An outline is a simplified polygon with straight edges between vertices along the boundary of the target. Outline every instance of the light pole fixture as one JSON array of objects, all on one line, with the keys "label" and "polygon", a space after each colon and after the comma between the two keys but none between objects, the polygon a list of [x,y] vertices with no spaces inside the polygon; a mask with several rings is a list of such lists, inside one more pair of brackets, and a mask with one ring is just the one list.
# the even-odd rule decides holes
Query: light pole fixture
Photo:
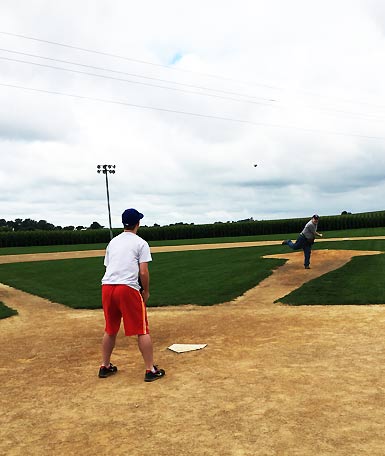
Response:
[{"label": "light pole fixture", "polygon": [[106,187],[107,197],[108,210],[109,218],[109,222],[110,238],[112,239],[113,237],[111,221],[111,213],[110,208],[109,193],[108,178],[108,174],[114,174],[116,166],[114,165],[97,165],[97,172],[105,174]]}]

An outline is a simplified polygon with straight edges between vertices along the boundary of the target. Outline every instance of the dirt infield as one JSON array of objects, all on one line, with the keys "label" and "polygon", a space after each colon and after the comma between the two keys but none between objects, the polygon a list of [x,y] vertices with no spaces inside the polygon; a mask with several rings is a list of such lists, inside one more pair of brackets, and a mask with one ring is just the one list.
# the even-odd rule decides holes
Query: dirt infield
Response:
[{"label": "dirt infield", "polygon": [[[120,368],[117,375],[107,379],[97,379],[103,323],[102,311],[73,310],[0,284],[0,300],[19,311],[19,316],[0,321],[1,367],[0,453],[8,456],[47,455],[86,455],[139,456],[151,454],[174,456],[334,455],[384,455],[385,399],[385,306],[316,306],[288,307],[273,302],[310,279],[340,267],[356,255],[373,255],[381,252],[314,250],[312,256],[312,270],[303,270],[303,253],[290,253],[271,256],[289,259],[267,279],[235,301],[212,307],[189,306],[148,309],[157,363],[166,370],[166,378],[151,384],[143,383],[143,363],[136,347],[136,339],[119,336],[113,362]],[[166,349],[173,343],[208,343],[206,349],[178,355]]]}]

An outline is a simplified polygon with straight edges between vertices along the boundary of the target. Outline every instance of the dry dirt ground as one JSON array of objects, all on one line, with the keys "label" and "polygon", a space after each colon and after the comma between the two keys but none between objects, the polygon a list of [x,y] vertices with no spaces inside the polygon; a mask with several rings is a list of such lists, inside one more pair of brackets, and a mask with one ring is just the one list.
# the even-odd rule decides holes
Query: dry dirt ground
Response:
[{"label": "dry dirt ground", "polygon": [[[273,301],[309,280],[341,266],[356,255],[373,255],[381,252],[315,250],[312,255],[312,270],[304,270],[302,252],[273,255],[289,260],[268,278],[236,300],[212,307],[191,306],[149,309],[149,317],[157,363],[166,370],[166,377],[154,383],[143,383],[143,363],[136,347],[136,340],[119,335],[113,361],[119,368],[117,375],[106,379],[97,378],[103,329],[103,311],[73,310],[0,284],[0,300],[19,311],[19,316],[0,320],[1,372],[0,454],[8,456],[48,455],[179,456],[329,455],[333,456],[384,455],[385,403],[385,306],[316,306],[288,307]],[[208,343],[207,348],[178,355],[166,348],[173,343]]]}]

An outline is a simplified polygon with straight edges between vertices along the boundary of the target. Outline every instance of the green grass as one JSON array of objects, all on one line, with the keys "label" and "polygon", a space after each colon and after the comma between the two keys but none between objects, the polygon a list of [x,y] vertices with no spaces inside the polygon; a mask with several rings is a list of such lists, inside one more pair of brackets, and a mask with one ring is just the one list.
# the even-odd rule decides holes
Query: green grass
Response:
[{"label": "green grass", "polygon": [[17,314],[17,311],[7,306],[2,302],[0,300],[0,319],[8,318],[9,317]]},{"label": "green grass", "polygon": [[0,265],[0,282],[32,294],[46,298],[52,301],[79,308],[97,308],[100,297],[100,277],[104,268],[102,256],[95,258],[58,260],[35,262],[17,263]]},{"label": "green grass", "polygon": [[[153,247],[160,246],[187,245],[236,242],[246,242],[270,240],[297,239],[298,233],[288,233],[290,234],[267,235],[249,236],[210,238],[190,239],[159,241],[152,241],[148,243]],[[17,254],[40,253],[61,252],[72,251],[95,250],[102,250],[106,248],[106,243],[99,243],[97,244],[85,244],[63,245],[42,246],[20,247],[6,247],[0,248],[0,255],[11,255]],[[323,232],[320,228],[326,238],[337,238],[356,237],[385,236],[385,228],[355,229],[347,231],[343,230]]]},{"label": "green grass", "polygon": [[285,260],[275,259],[263,259],[260,255],[267,254],[267,248],[235,248],[233,249],[226,249],[186,252],[159,253],[154,255],[154,261],[150,268],[151,276],[151,294],[150,305],[171,305],[186,304],[211,305],[232,300],[241,295],[249,289],[255,286],[270,274],[272,270],[283,264]]},{"label": "green grass", "polygon": [[75,251],[98,250],[102,250],[106,248],[107,244],[103,243],[104,244],[84,244],[62,245],[41,246],[19,247],[4,247],[0,248],[0,255],[11,255],[28,254],[45,253],[60,252]]},{"label": "green grass", "polygon": [[[373,256],[354,257],[351,261],[339,269],[326,274],[312,281],[306,283],[300,288],[282,298],[276,300],[291,305],[315,305],[378,304],[385,304],[385,287],[381,286],[385,269],[385,255],[377,255]],[[377,240],[369,239],[367,240],[329,242],[315,243],[313,249],[325,250],[326,249],[343,250],[380,251],[385,252],[385,240]]]},{"label": "green grass", "polygon": [[[271,273],[273,269],[284,263],[284,260],[274,259],[263,259],[259,256],[272,252],[275,248],[243,248],[182,252],[158,253],[153,255],[153,261],[150,265],[151,281],[151,295],[148,306],[180,305],[185,304],[211,305],[232,300],[257,284]],[[75,308],[100,308],[100,281],[104,271],[103,258],[74,259],[8,264],[0,265],[0,281],[13,287]],[[282,251],[280,246],[274,250]]]},{"label": "green grass", "polygon": [[[292,253],[286,246],[273,246],[162,253],[153,254],[154,261],[150,263],[151,281],[151,294],[149,306],[179,305],[188,304],[211,305],[232,300],[257,284],[270,274],[272,270],[282,264],[285,260],[271,259],[261,259],[263,255],[278,253]],[[8,264],[0,265],[0,282],[33,294],[76,308],[100,308],[100,281],[104,272],[103,257],[91,258]],[[358,257],[342,268],[305,285],[282,300],[294,305],[308,304],[385,303],[385,287],[379,287],[385,267],[384,261],[385,255]],[[385,240],[369,240],[364,240],[315,243],[314,249],[385,250]],[[318,301],[310,300],[313,296],[318,296]],[[344,236],[353,237],[350,232]],[[355,278],[353,286],[349,281]],[[350,294],[346,290],[354,290]]]},{"label": "green grass", "polygon": [[385,251],[385,240],[368,239],[366,240],[349,240],[343,241],[321,242],[317,242],[317,239],[313,246],[313,250],[323,250],[327,249],[334,250],[369,250],[371,251],[376,250],[381,251]]},{"label": "green grass", "polygon": [[383,278],[385,270],[385,254],[378,255],[355,257],[348,263],[339,269],[330,272],[318,278],[306,283],[300,288],[280,299],[278,301],[291,305],[342,305],[355,304],[359,305],[372,304],[385,304],[385,293],[383,283]]}]

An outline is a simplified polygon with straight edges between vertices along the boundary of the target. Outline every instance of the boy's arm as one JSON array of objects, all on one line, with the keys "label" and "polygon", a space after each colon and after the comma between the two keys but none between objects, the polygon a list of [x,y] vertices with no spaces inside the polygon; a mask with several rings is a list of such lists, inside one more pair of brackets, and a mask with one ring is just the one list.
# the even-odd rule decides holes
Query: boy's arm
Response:
[{"label": "boy's arm", "polygon": [[149,290],[149,284],[150,280],[148,267],[148,263],[144,262],[139,264],[139,274],[142,287],[142,291],[141,293],[144,300],[146,304],[148,300],[150,295]]}]

